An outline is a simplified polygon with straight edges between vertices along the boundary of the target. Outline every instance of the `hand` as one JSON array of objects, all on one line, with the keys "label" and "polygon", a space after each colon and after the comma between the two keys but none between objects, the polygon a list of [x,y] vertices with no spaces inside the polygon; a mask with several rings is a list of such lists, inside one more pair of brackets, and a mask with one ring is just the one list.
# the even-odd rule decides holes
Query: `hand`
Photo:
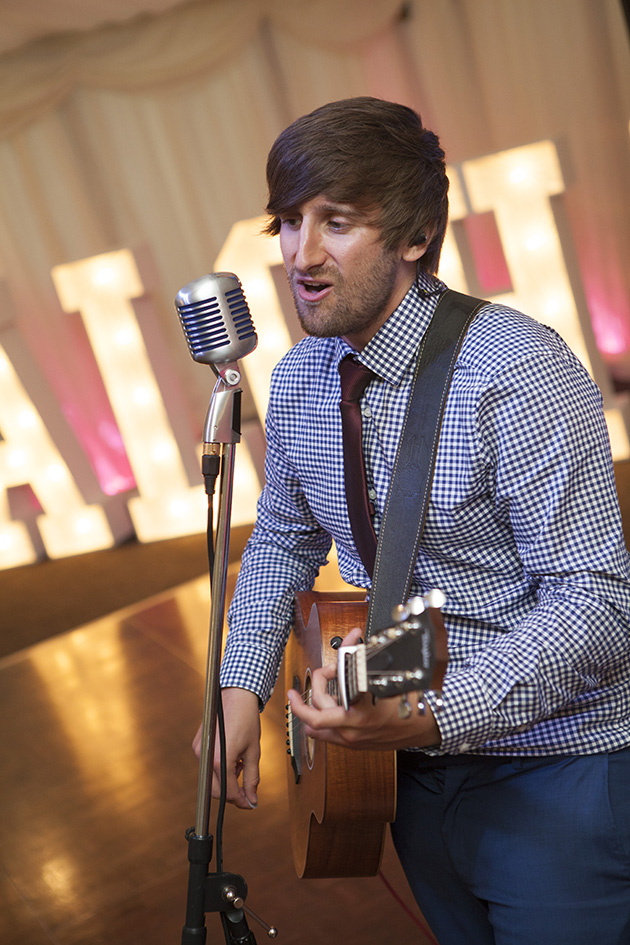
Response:
[{"label": "hand", "polygon": [[[236,688],[222,689],[223,712],[225,725],[226,745],[226,797],[228,802],[242,809],[251,809],[257,807],[257,789],[259,782],[260,736],[260,717],[258,699],[256,694],[248,690]],[[218,734],[215,739],[214,768],[212,787],[212,797],[219,797],[220,789],[220,749]],[[194,738],[192,747],[199,759],[202,748],[202,726],[200,726]]]},{"label": "hand", "polygon": [[[328,692],[328,682],[336,676],[336,665],[332,664],[314,671],[312,682],[311,705],[306,705],[296,690],[290,690],[288,696],[291,712],[305,724],[305,734],[311,737],[355,749],[392,750],[408,747],[425,747],[439,745],[441,738],[434,716],[428,707],[424,716],[413,712],[408,719],[400,719],[398,715],[398,697],[379,700],[374,705],[370,693],[363,694],[357,702],[345,711]],[[342,645],[353,645],[359,642],[362,632],[358,629],[350,632]],[[410,703],[414,705],[414,694],[409,693]]]}]

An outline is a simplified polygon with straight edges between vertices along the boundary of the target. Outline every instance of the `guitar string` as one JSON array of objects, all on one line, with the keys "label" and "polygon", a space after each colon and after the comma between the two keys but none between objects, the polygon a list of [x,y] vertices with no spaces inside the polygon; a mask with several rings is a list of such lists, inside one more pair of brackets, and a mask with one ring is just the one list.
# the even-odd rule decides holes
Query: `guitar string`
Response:
[{"label": "guitar string", "polygon": [[[295,732],[299,730],[300,725],[304,725],[303,721],[291,713],[290,720],[289,717],[289,713],[291,712],[289,704],[286,704],[287,717],[288,721],[286,725],[287,733],[292,736],[293,736]],[[304,704],[308,704],[308,697],[310,696],[311,690],[306,690],[300,694],[300,699]],[[334,680],[329,681],[332,683],[337,682]]]}]

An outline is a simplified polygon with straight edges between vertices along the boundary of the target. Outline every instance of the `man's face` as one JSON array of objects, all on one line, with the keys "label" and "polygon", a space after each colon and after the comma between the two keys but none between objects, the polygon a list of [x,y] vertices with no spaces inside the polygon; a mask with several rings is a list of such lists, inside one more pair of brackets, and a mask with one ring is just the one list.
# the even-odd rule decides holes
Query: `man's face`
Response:
[{"label": "man's face", "polygon": [[405,296],[415,276],[415,261],[408,261],[398,250],[385,250],[375,223],[376,213],[358,210],[350,205],[335,203],[320,195],[281,217],[280,242],[284,262],[301,325],[306,333],[320,337],[344,336],[355,349],[363,348]]}]

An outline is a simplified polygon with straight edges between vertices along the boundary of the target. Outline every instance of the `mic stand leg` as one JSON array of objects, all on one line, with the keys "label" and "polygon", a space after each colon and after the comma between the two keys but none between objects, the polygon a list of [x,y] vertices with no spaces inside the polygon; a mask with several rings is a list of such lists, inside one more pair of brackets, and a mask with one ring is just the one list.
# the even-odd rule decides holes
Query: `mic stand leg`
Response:
[{"label": "mic stand leg", "polygon": [[[240,374],[231,367],[217,382],[204,427],[204,453],[202,469],[206,478],[206,488],[211,477],[205,474],[210,466],[214,477],[220,471],[220,487],[216,542],[213,566],[208,650],[195,826],[187,831],[189,874],[185,925],[182,931],[181,945],[203,945],[206,941],[205,912],[222,912],[227,920],[224,925],[232,945],[256,945],[255,938],[247,926],[243,910],[248,888],[244,879],[236,874],[223,872],[209,873],[213,852],[213,839],[209,833],[212,779],[219,692],[219,674],[227,576],[231,511],[234,475],[235,446],[240,440],[240,380]],[[276,929],[269,929],[268,936],[275,937]]]}]

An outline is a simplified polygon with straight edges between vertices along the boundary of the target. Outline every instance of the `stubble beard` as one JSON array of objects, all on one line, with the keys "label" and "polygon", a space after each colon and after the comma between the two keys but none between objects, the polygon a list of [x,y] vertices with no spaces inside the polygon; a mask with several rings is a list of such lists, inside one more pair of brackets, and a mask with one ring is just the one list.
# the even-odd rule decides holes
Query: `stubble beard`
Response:
[{"label": "stubble beard", "polygon": [[397,276],[397,253],[384,251],[378,262],[360,268],[351,284],[337,271],[326,273],[326,266],[310,271],[309,276],[314,280],[321,279],[333,285],[331,296],[311,303],[299,297],[293,269],[289,275],[289,282],[301,327],[306,334],[316,337],[331,337],[358,334],[380,321],[382,315],[392,296]]}]

